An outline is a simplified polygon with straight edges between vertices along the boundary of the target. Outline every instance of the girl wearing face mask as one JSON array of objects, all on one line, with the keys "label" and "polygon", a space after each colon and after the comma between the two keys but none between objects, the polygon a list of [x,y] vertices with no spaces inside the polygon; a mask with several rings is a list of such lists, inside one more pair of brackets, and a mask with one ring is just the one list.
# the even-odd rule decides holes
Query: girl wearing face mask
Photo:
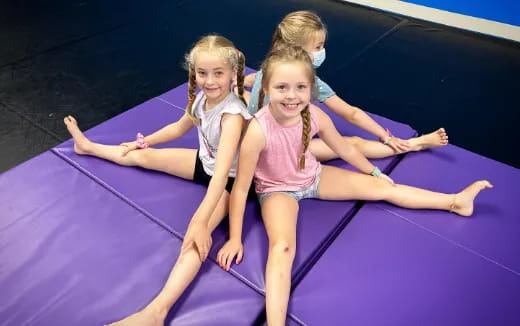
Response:
[{"label": "girl wearing face mask", "polygon": [[[448,143],[448,136],[443,128],[422,136],[404,140],[394,136],[386,129],[376,122],[362,110],[349,104],[335,94],[331,87],[317,77],[313,88],[318,98],[326,107],[354,125],[376,136],[379,141],[368,140],[357,137],[343,137],[345,141],[354,146],[367,158],[382,158],[411,151],[416,151],[443,146]],[[324,62],[326,55],[324,47],[327,31],[325,26],[317,14],[307,11],[297,11],[289,14],[280,22],[274,33],[270,52],[278,48],[289,45],[294,46],[299,46],[306,50],[312,61],[312,65],[316,69]],[[262,72],[260,71],[245,78],[245,87],[252,87],[251,93],[244,96],[248,104],[248,111],[253,114],[258,110],[258,95],[261,88]],[[320,138],[311,140],[309,150],[316,156],[319,161],[324,161],[338,158],[337,154],[328,147]],[[266,97],[265,102],[270,100]]]}]

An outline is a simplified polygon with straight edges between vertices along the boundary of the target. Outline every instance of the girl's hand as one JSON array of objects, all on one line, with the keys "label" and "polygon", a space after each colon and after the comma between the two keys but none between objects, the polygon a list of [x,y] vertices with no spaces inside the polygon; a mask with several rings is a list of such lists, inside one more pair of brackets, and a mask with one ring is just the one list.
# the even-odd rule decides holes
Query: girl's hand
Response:
[{"label": "girl's hand", "polygon": [[389,146],[396,152],[399,153],[408,152],[410,149],[410,145],[408,141],[396,137],[392,137],[388,143],[386,144]]},{"label": "girl's hand", "polygon": [[383,179],[387,181],[393,186],[395,186],[395,182],[387,175],[383,173],[382,174],[378,176],[378,177]]},{"label": "girl's hand", "polygon": [[125,142],[120,144],[120,146],[122,146],[127,147],[123,150],[122,155],[123,157],[127,155],[129,152],[140,148],[135,140],[131,142]]},{"label": "girl's hand", "polygon": [[230,270],[231,264],[236,255],[236,264],[239,264],[241,262],[243,255],[243,246],[240,240],[234,239],[229,239],[219,251],[217,257],[217,262],[219,263],[220,267],[228,271]]},{"label": "girl's hand", "polygon": [[201,262],[203,262],[207,257],[212,244],[212,240],[211,235],[208,228],[206,224],[196,221],[192,221],[189,226],[182,245],[181,250],[181,254],[183,254],[187,251],[193,246],[198,251]]}]

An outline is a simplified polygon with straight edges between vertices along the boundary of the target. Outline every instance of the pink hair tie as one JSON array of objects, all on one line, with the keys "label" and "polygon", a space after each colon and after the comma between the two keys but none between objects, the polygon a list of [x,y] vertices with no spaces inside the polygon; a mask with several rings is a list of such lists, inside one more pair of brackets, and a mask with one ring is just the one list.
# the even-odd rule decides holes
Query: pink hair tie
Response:
[{"label": "pink hair tie", "polygon": [[149,147],[149,145],[148,143],[144,141],[144,137],[143,134],[139,133],[137,133],[136,140],[138,147],[142,149],[145,149]]}]

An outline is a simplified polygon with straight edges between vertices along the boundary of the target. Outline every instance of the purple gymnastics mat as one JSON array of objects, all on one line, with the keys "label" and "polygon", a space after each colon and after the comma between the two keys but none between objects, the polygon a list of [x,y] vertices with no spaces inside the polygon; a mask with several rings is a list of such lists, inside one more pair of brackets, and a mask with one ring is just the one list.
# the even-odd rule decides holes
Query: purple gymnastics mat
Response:
[{"label": "purple gymnastics mat", "polygon": [[[187,180],[162,173],[134,167],[123,167],[108,161],[92,157],[76,155],[73,151],[73,141],[69,140],[54,148],[54,152],[120,196],[124,200],[140,209],[148,216],[181,238],[187,227],[189,220],[203,197],[206,188]],[[152,99],[87,131],[85,135],[93,141],[108,144],[116,145],[122,142],[134,140],[137,131],[147,135],[164,126],[181,118],[185,112],[157,99]],[[198,148],[198,143],[196,129],[192,128],[184,137],[166,144],[162,144],[156,147],[173,147]]]},{"label": "purple gymnastics mat", "polygon": [[[47,152],[1,175],[0,176],[0,254],[0,319],[2,325],[102,325],[130,314],[142,308],[162,287],[179,252],[181,241],[100,185],[52,153]],[[169,314],[166,324],[185,325],[250,325],[264,307],[263,297],[210,261],[203,265],[202,271]],[[238,303],[242,309],[235,309]]]},{"label": "purple gymnastics mat", "polygon": [[[520,299],[520,279],[519,275],[429,231],[372,204],[365,204],[292,293],[289,310],[293,322],[298,321],[303,325],[458,325],[520,325],[518,306]],[[456,219],[449,213],[442,213],[441,220]]]},{"label": "purple gymnastics mat", "polygon": [[495,188],[485,190],[476,198],[474,214],[471,218],[463,218],[441,212],[422,210],[409,210],[383,203],[378,206],[406,220],[480,255],[488,260],[511,270],[520,275],[520,170],[478,155],[458,147],[449,145],[442,151],[433,151],[409,154],[401,161],[391,174],[392,178],[397,182],[448,193],[458,192],[474,181],[480,179],[487,179],[493,184]]},{"label": "purple gymnastics mat", "polygon": [[[132,205],[173,233],[182,238],[191,217],[203,197],[206,188],[182,179],[164,174],[136,168],[121,167],[115,164],[96,158],[76,155],[72,150],[72,142],[68,141],[55,148],[56,153],[106,186]],[[167,93],[140,105],[86,132],[92,140],[109,144],[116,144],[133,139],[137,131],[146,134],[180,118],[184,111],[180,110],[185,100],[186,83]],[[355,201],[331,202],[306,200],[301,202],[301,212],[298,230],[298,246],[293,273],[295,277],[304,272],[304,266],[321,247],[341,224],[347,220],[354,208]],[[244,243],[246,258],[242,264],[234,267],[232,273],[260,292],[264,291],[264,270],[267,254],[267,237],[260,217],[256,201],[252,201],[248,204],[244,224]],[[391,129],[397,134],[405,138],[415,135],[415,131],[403,124],[373,115],[375,119]],[[167,144],[162,147],[183,147],[194,148],[198,146],[195,127],[186,136]],[[218,250],[227,239],[225,222],[224,227],[216,230],[213,237],[214,244],[211,257],[215,258]],[[347,135],[363,135],[361,130],[346,123],[333,116],[341,133]],[[398,159],[394,157],[383,160],[377,160],[376,164],[383,170],[389,169]],[[346,163],[336,160],[333,164],[346,167]]]}]

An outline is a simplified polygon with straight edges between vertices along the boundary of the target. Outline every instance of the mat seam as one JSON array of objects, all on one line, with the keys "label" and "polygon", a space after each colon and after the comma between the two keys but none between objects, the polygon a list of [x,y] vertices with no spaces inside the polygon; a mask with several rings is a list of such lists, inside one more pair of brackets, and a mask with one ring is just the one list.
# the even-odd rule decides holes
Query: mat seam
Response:
[{"label": "mat seam", "polygon": [[[352,209],[349,210],[343,217],[329,237],[321,242],[319,248],[315,250],[309,259],[307,264],[295,275],[295,279],[291,288],[291,294],[305,278],[305,276],[309,273],[313,266],[317,264],[321,257],[330,247],[357,214],[367,203],[367,201],[358,200]],[[395,157],[395,159],[382,171],[387,175],[391,173],[395,168],[404,158],[409,153],[404,153]],[[288,314],[291,318],[302,325],[307,325],[291,312]],[[415,136],[418,132],[414,130]]]},{"label": "mat seam", "polygon": [[[119,192],[114,188],[88,171],[80,165],[61,153],[56,148],[52,148],[51,152],[88,177],[112,193],[126,203],[148,218],[150,220],[166,231],[172,234],[180,240],[183,241],[184,237],[178,232],[173,229],[164,222]],[[253,283],[237,272],[232,270],[228,271],[234,278],[243,283],[262,296],[265,297],[265,293]],[[209,260],[218,266],[218,264],[215,259],[209,257]]]},{"label": "mat seam", "polygon": [[456,241],[444,236],[441,234],[434,231],[411,220],[403,216],[398,213],[386,208],[384,208],[378,205],[374,206],[379,209],[387,212],[415,226],[448,242],[474,255],[479,257],[504,269],[520,277],[520,272],[518,272],[504,264],[500,263],[493,259],[488,257],[487,256]]},{"label": "mat seam", "polygon": [[174,107],[174,108],[181,109],[179,110],[185,111],[185,109],[178,106],[164,99],[159,96],[155,98],[159,100],[161,101],[162,101],[162,102]]},{"label": "mat seam", "polygon": [[[326,251],[347,226],[357,213],[368,201],[356,200],[354,206],[349,210],[346,213],[337,224],[332,231],[318,246],[304,264],[299,271],[295,273],[291,291],[293,291],[305,277],[310,270],[312,266],[314,266]],[[394,160],[382,171],[387,175],[391,173],[396,166],[400,163],[407,153],[405,153],[394,157]],[[414,129],[414,134],[417,135],[417,133]]]}]

